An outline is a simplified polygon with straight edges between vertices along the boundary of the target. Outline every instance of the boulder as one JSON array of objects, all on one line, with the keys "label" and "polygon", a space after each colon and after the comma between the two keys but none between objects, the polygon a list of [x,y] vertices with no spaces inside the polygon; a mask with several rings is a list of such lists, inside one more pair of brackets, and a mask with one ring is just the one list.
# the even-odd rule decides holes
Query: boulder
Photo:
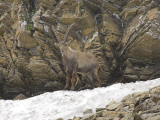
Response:
[{"label": "boulder", "polygon": [[57,80],[57,76],[55,72],[56,71],[53,71],[49,65],[48,66],[47,62],[41,59],[38,59],[38,57],[33,57],[35,58],[31,58],[30,62],[27,67],[27,71],[30,72],[30,73],[32,77],[32,78],[37,79],[46,79],[46,80],[48,79]]},{"label": "boulder", "polygon": [[37,45],[37,44],[36,40],[32,37],[31,38],[30,32],[29,34],[26,30],[26,32],[20,33],[18,39],[18,47],[22,47],[30,49],[28,48],[31,48],[38,46]]},{"label": "boulder", "polygon": [[25,84],[21,78],[19,77],[21,76],[15,75],[13,76],[11,76],[13,77],[8,80],[10,81],[7,81],[6,85],[9,87],[13,88],[16,87],[20,86],[23,87],[25,86]]}]

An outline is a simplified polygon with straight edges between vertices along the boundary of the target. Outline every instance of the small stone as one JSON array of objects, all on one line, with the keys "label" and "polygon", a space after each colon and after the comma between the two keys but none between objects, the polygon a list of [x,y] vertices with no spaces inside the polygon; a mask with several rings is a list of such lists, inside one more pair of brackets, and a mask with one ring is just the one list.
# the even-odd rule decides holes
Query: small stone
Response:
[{"label": "small stone", "polygon": [[136,74],[137,74],[137,71],[130,67],[126,67],[125,72],[125,74],[133,74],[131,75]]},{"label": "small stone", "polygon": [[158,92],[159,94],[160,92],[160,86],[157,87],[153,88],[150,90],[151,95],[152,94],[154,94]]},{"label": "small stone", "polygon": [[125,63],[127,67],[132,67],[132,64],[128,58]]},{"label": "small stone", "polygon": [[73,120],[80,120],[80,118],[79,118],[75,116],[74,116]]},{"label": "small stone", "polygon": [[121,103],[117,103],[114,101],[113,101],[107,105],[106,108],[107,110],[114,111],[121,105]]},{"label": "small stone", "polygon": [[13,100],[22,100],[27,98],[25,95],[21,94],[17,95]]},{"label": "small stone", "polygon": [[149,76],[143,75],[141,75],[140,78],[140,80],[148,80]]},{"label": "small stone", "polygon": [[57,118],[59,119],[55,119],[58,120],[65,120],[62,118]]},{"label": "small stone", "polygon": [[96,114],[90,114],[92,115],[85,116],[81,119],[83,120],[94,120],[96,118]]},{"label": "small stone", "polygon": [[106,109],[107,108],[96,108],[96,112],[98,112]]},{"label": "small stone", "polygon": [[142,73],[142,74],[147,75],[151,75],[152,74],[154,70],[152,69],[145,69]]},{"label": "small stone", "polygon": [[125,79],[128,81],[133,81],[134,79],[134,81],[138,80],[138,76],[136,75],[124,75]]},{"label": "small stone", "polygon": [[85,110],[83,113],[83,115],[92,113],[93,112],[92,109],[87,109],[89,110]]},{"label": "small stone", "polygon": [[52,88],[63,89],[64,87],[64,85],[63,84],[56,81],[51,81],[49,82],[44,86],[48,88]]}]

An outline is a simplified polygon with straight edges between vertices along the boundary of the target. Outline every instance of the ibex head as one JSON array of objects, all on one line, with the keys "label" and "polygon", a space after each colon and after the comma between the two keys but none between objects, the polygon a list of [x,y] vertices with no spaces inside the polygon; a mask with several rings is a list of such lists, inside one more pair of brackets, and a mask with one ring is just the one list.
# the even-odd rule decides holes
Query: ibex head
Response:
[{"label": "ibex head", "polygon": [[63,57],[63,53],[64,55],[67,48],[71,41],[67,42],[62,41],[62,42],[59,43],[60,51]]},{"label": "ibex head", "polygon": [[66,42],[70,31],[73,26],[77,24],[74,23],[72,24],[71,24],[67,30],[63,39],[64,40],[61,40],[57,33],[56,29],[54,28],[53,27],[54,33],[59,43],[60,51],[63,57],[63,54],[65,54],[65,52],[68,46],[71,41],[67,42]]}]

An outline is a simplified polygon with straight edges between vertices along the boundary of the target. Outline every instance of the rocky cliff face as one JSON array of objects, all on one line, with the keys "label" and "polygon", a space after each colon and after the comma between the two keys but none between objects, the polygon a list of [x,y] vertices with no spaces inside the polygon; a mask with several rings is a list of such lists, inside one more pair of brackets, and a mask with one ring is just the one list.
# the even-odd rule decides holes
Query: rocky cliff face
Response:
[{"label": "rocky cliff face", "polygon": [[53,33],[52,27],[55,26],[60,36],[63,38],[65,32],[69,25],[76,22],[77,26],[71,32],[68,40],[72,40],[70,45],[73,49],[92,53],[97,59],[99,61],[100,67],[99,75],[102,81],[102,85],[105,86],[117,82],[131,82],[139,80],[145,80],[160,77],[160,66],[159,62],[160,54],[160,3],[156,0],[106,0],[37,0],[0,0],[0,95],[4,98],[12,98],[19,94],[23,94],[29,97],[30,96],[39,94],[48,91],[63,89],[65,82],[65,69],[61,60],[61,55],[59,51],[58,43]]}]

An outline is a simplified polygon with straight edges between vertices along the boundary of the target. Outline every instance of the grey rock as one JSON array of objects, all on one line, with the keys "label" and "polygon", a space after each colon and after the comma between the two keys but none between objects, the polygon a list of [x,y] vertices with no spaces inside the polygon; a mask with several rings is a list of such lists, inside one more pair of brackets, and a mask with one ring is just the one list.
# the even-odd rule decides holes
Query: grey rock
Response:
[{"label": "grey rock", "polygon": [[22,100],[27,98],[25,95],[21,94],[17,95],[13,100]]},{"label": "grey rock", "polygon": [[83,115],[87,114],[91,114],[93,112],[92,109],[87,109],[89,110],[85,110],[83,113]]}]

